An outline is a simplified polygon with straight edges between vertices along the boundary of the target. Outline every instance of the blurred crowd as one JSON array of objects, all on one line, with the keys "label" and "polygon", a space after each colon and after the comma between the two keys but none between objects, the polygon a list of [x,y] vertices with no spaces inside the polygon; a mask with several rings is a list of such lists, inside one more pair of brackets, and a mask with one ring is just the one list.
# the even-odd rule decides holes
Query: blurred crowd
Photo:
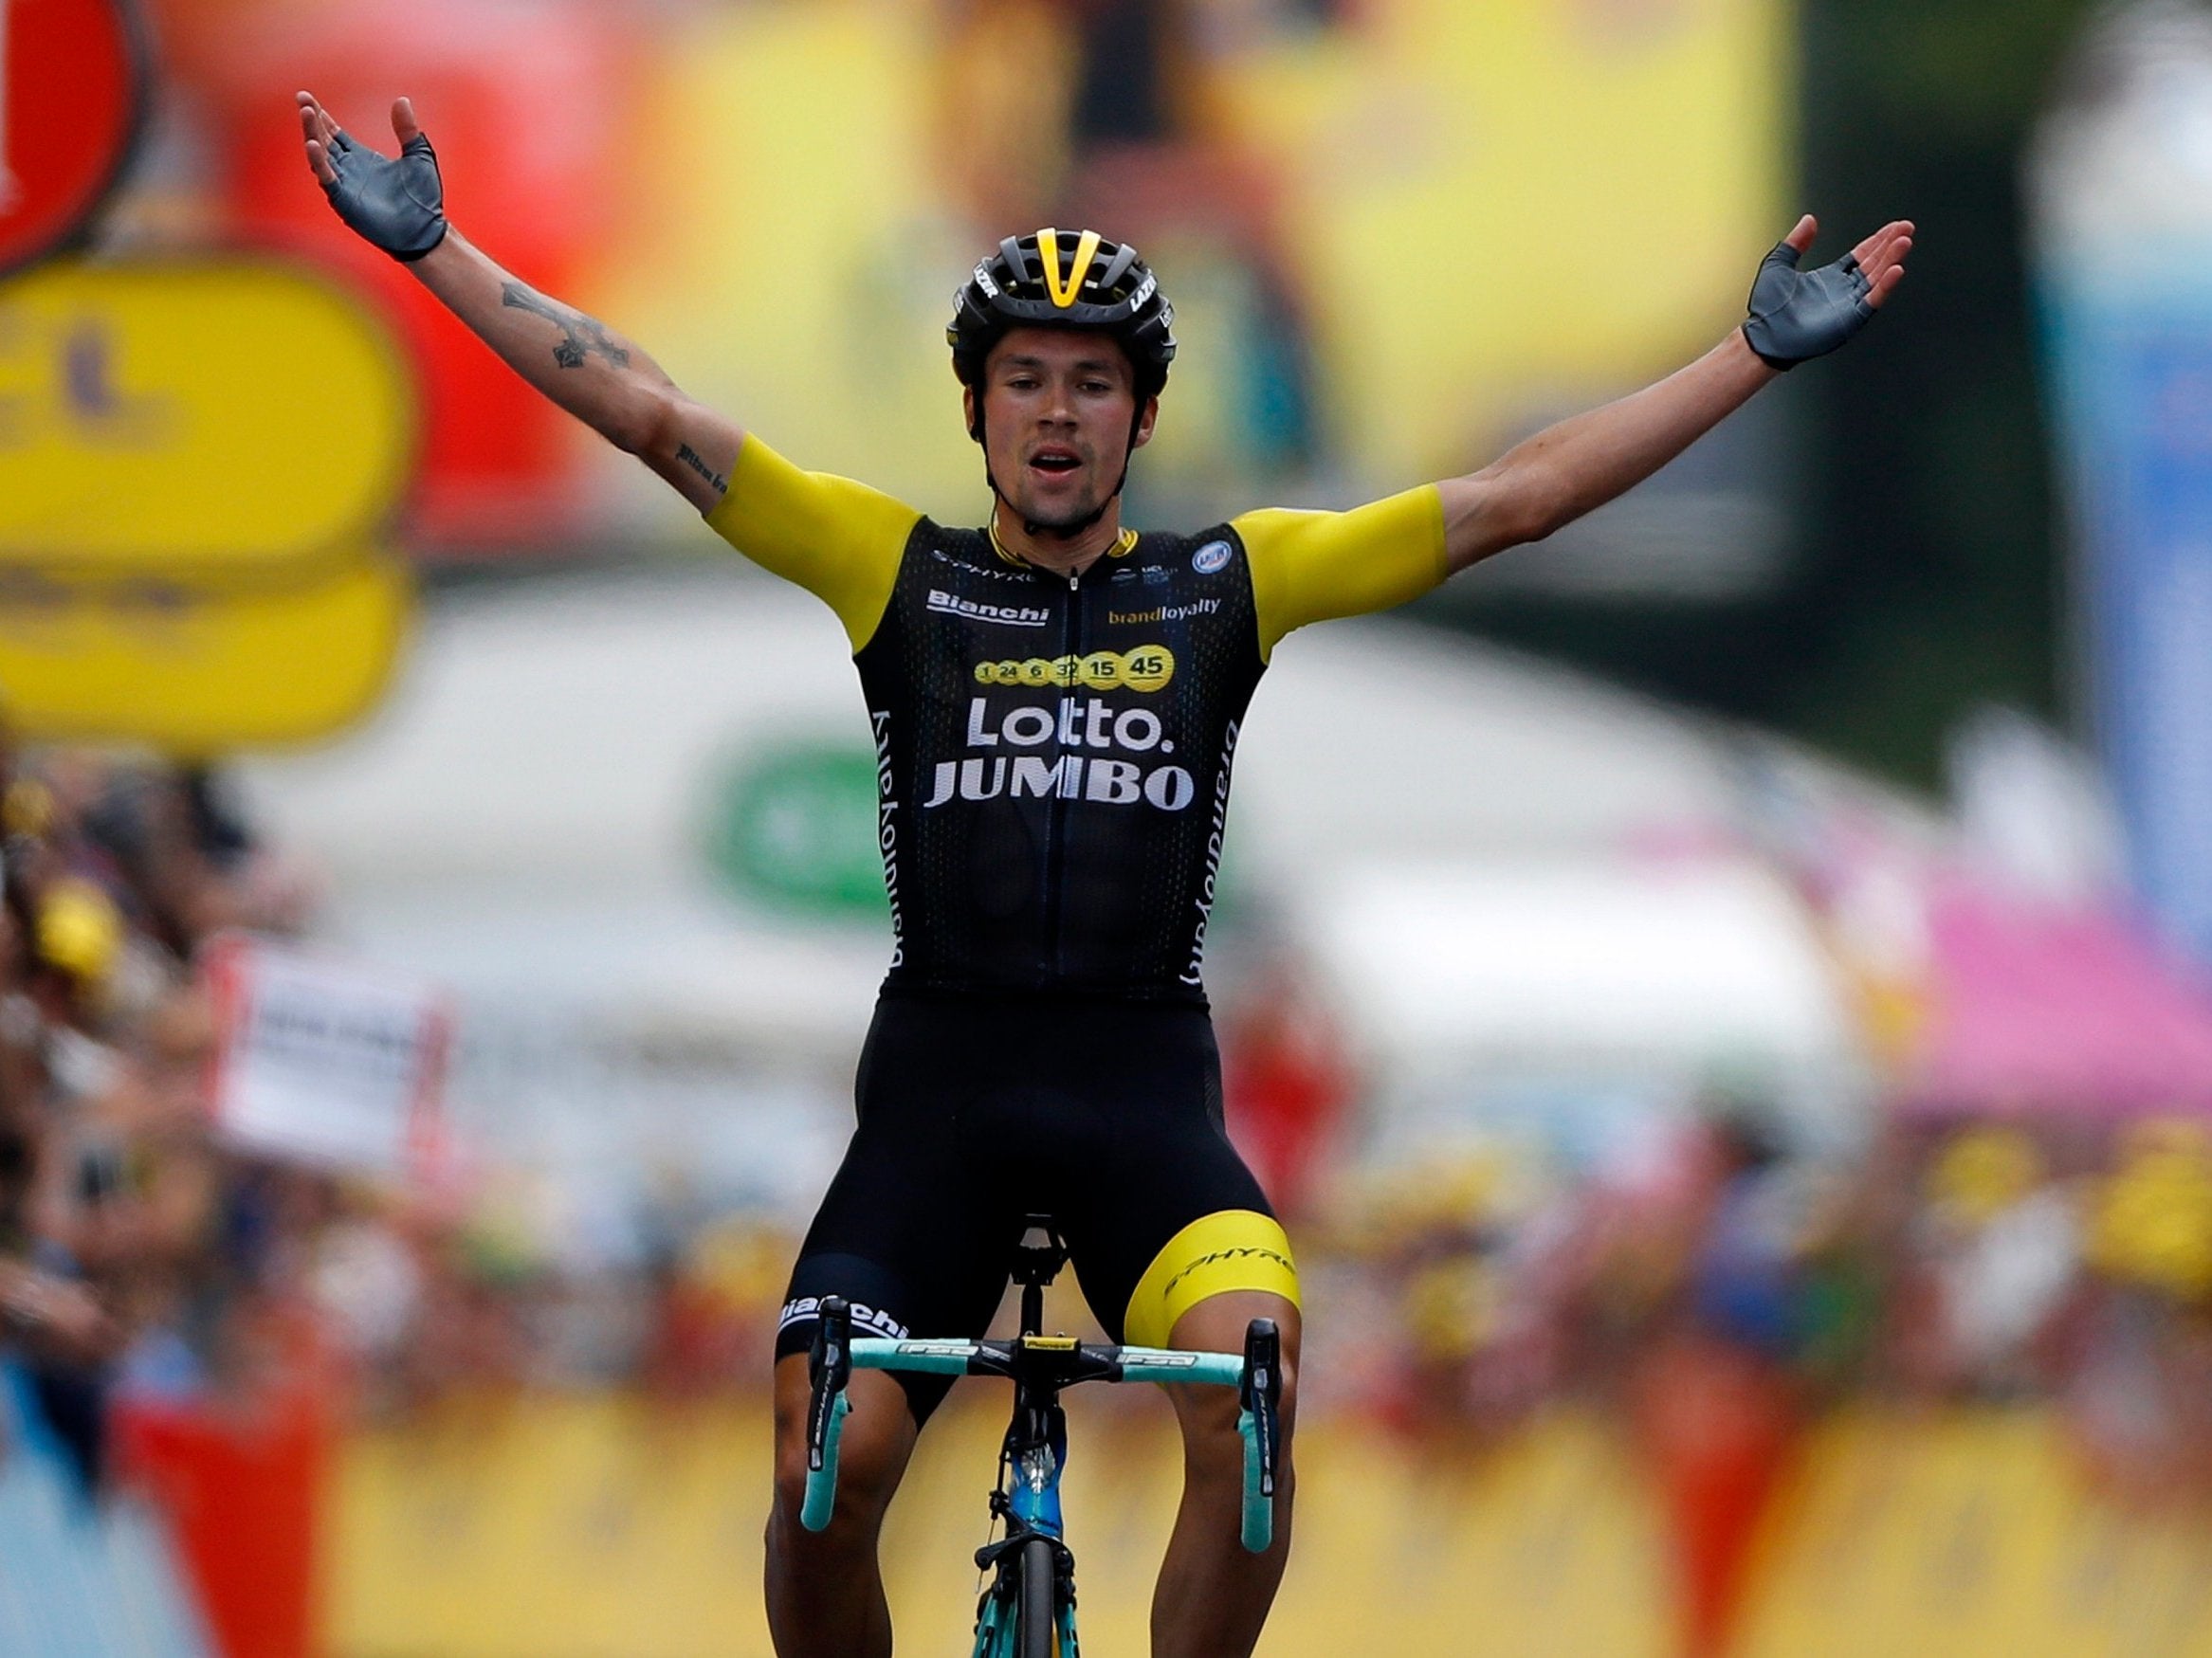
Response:
[{"label": "blurred crowd", "polygon": [[[1770,1470],[1820,1411],[1856,1400],[2054,1402],[2085,1467],[2111,1490],[2148,1500],[2212,1495],[2212,1126],[2187,1120],[1899,1121],[1856,1153],[1800,1151],[1746,1102],[1710,1102],[1618,1169],[1558,1170],[1500,1145],[1389,1174],[1352,1166],[1358,1087],[1307,1016],[1271,1017],[1264,997],[1250,1015],[1223,1019],[1232,1125],[1285,1201],[1309,1280],[1313,1403],[1383,1420],[1441,1466],[1483,1452],[1562,1402],[1597,1407],[1668,1449],[1724,1442]],[[645,1183],[620,1260],[580,1254],[529,1180],[496,1169],[409,1189],[259,1156],[221,1139],[210,1097],[219,1019],[193,966],[206,941],[226,930],[297,935],[314,911],[314,880],[248,828],[208,772],[58,750],[10,759],[0,781],[5,868],[0,967],[0,1364],[13,1374],[16,1415],[38,1415],[92,1489],[104,1479],[113,1410],[135,1398],[239,1406],[302,1388],[384,1412],[533,1387],[630,1387],[665,1401],[759,1394],[792,1239],[787,1218],[736,1211]]]},{"label": "blurred crowd", "polygon": [[225,1158],[210,1137],[206,1084],[215,1035],[211,1005],[192,975],[195,952],[227,929],[295,933],[312,908],[313,886],[299,865],[259,845],[209,771],[55,750],[32,756],[0,754],[0,845],[6,901],[0,911],[0,1359],[13,1359],[12,1414],[40,1418],[90,1487],[105,1477],[110,1397],[123,1385],[176,1390],[248,1365],[251,1350],[272,1339],[265,1297],[282,1238],[300,1230],[290,1210],[304,1196],[272,1172]]},{"label": "blurred crowd", "polygon": [[1820,1412],[1856,1403],[2043,1402],[2055,1407],[2081,1467],[2112,1495],[2149,1502],[2212,1497],[2212,1124],[2187,1120],[1894,1123],[1858,1155],[1793,1155],[1759,1119],[1727,1106],[1692,1124],[1631,1177],[1532,1184],[1479,1156],[1383,1182],[1334,1240],[1352,1275],[1338,1339],[1392,1357],[1361,1365],[1366,1400],[1424,1446],[1480,1451],[1560,1399],[1588,1401],[1618,1412],[1663,1459],[1682,1445],[1728,1442],[1772,1471]]},{"label": "blurred crowd", "polygon": [[[1899,1123],[1855,1155],[1796,1153],[1745,1102],[1713,1105],[1624,1172],[1555,1173],[1502,1151],[1435,1158],[1398,1175],[1347,1173],[1340,1147],[1353,1083],[1325,1050],[1289,1040],[1315,1022],[1225,1019],[1234,1126],[1297,1221],[1314,1304],[1316,1399],[1378,1414],[1421,1444],[1474,1454],[1561,1400],[1595,1402],[1662,1433],[1687,1395],[1786,1428],[1844,1398],[2056,1400],[2089,1468],[2131,1492],[2212,1491],[2212,1128],[2192,1121]],[[196,951],[226,929],[296,935],[313,911],[313,879],[254,834],[206,771],[57,750],[13,759],[0,783],[6,899],[0,946],[0,1309],[23,1393],[94,1485],[102,1477],[105,1412],[118,1397],[226,1397],[348,1376],[368,1405],[399,1411],[462,1388],[635,1385],[669,1400],[758,1389],[792,1240],[783,1222],[646,1191],[624,1261],[578,1262],[528,1189],[488,1170],[451,1191],[408,1191],[248,1155],[216,1137],[209,1096],[217,1016],[193,970]]]}]

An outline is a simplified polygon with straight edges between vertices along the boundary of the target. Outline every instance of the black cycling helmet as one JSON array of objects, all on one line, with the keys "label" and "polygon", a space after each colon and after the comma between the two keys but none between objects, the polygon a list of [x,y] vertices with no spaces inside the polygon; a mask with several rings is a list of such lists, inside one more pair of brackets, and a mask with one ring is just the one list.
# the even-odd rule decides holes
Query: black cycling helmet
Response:
[{"label": "black cycling helmet", "polygon": [[[991,351],[1007,333],[1019,325],[1103,331],[1121,344],[1133,368],[1136,398],[1130,431],[1131,453],[1148,403],[1162,391],[1176,350],[1172,307],[1161,293],[1157,280],[1133,248],[1085,229],[1070,242],[1051,227],[1031,235],[1006,238],[955,294],[956,310],[945,331],[957,375],[975,394],[970,436],[984,444],[983,369]],[[1127,459],[1120,482],[1095,510],[1075,523],[1049,526],[1028,522],[1030,532],[1071,539],[1098,521],[1127,483]],[[1006,500],[986,462],[986,480],[997,499]]]},{"label": "black cycling helmet", "polygon": [[994,254],[981,261],[956,295],[956,311],[945,332],[960,382],[979,391],[983,367],[990,351],[1010,329],[1026,325],[1094,330],[1109,333],[1125,351],[1134,370],[1139,405],[1161,393],[1177,349],[1173,332],[1173,308],[1161,294],[1157,280],[1131,246],[1107,241],[1090,229],[1069,238],[1048,227],[1033,235],[1006,238]]}]

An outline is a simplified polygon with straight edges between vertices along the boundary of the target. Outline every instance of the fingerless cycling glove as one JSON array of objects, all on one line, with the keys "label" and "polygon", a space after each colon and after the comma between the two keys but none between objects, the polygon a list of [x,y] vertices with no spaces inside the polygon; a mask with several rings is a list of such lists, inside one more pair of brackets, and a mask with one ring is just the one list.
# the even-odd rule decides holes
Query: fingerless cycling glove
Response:
[{"label": "fingerless cycling glove", "polygon": [[325,149],[336,178],[323,189],[339,219],[367,241],[405,264],[419,260],[442,243],[448,228],[442,206],[442,184],[435,155],[428,137],[419,132],[405,143],[396,160],[353,140],[343,132],[336,132]]},{"label": "fingerless cycling glove", "polygon": [[1852,255],[1807,274],[1798,270],[1800,252],[1785,242],[1778,245],[1762,262],[1749,297],[1749,316],[1742,329],[1752,350],[1769,366],[1782,371],[1837,349],[1869,321],[1875,312],[1868,298],[1872,283]]}]

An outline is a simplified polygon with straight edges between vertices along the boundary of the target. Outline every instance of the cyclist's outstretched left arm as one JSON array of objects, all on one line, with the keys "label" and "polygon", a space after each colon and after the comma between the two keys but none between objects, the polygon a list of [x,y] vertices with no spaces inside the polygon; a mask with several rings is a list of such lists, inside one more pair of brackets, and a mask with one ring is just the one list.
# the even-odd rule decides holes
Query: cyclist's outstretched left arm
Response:
[{"label": "cyclist's outstretched left arm", "polygon": [[1508,547],[1537,541],[1644,481],[1795,363],[1837,348],[1867,321],[1902,279],[1914,227],[1895,221],[1872,233],[1844,261],[1806,274],[1797,270],[1798,258],[1811,246],[1818,226],[1808,214],[1764,262],[1752,292],[1750,319],[1698,359],[1653,386],[1543,429],[1479,472],[1441,483],[1446,569],[1454,573]]},{"label": "cyclist's outstretched left arm", "polygon": [[1289,631],[1316,621],[1370,612],[1406,602],[1491,554],[1545,537],[1651,476],[1792,364],[1837,348],[1863,325],[1901,279],[1914,227],[1902,221],[1884,226],[1843,261],[1806,274],[1796,268],[1817,228],[1809,215],[1766,258],[1755,282],[1747,322],[1698,360],[1653,386],[1545,429],[1478,472],[1341,513],[1262,511],[1234,521],[1249,550],[1263,659]]},{"label": "cyclist's outstretched left arm", "polygon": [[404,98],[391,112],[398,156],[386,157],[347,137],[310,93],[298,98],[309,166],[349,228],[408,265],[420,282],[510,367],[550,400],[653,469],[704,514],[723,497],[745,434],[735,423],[687,397],[644,350],[601,323],[516,278],[447,224],[435,155]]}]

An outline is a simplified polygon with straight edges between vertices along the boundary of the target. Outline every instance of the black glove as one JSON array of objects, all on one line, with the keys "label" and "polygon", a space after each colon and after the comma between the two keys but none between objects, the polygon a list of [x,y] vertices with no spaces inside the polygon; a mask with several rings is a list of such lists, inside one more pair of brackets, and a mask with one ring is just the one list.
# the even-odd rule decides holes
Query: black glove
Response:
[{"label": "black glove", "polygon": [[390,158],[338,131],[326,144],[327,159],[337,178],[323,189],[339,219],[364,239],[405,264],[419,260],[442,243],[448,228],[442,206],[442,183],[434,152],[428,137],[419,132],[405,143],[397,159]]},{"label": "black glove", "polygon": [[1875,310],[1867,298],[1872,285],[1853,255],[1809,273],[1799,272],[1799,251],[1785,242],[1778,245],[1762,262],[1749,297],[1749,316],[1742,329],[1752,350],[1769,366],[1782,371],[1837,349],[1872,319]]}]

